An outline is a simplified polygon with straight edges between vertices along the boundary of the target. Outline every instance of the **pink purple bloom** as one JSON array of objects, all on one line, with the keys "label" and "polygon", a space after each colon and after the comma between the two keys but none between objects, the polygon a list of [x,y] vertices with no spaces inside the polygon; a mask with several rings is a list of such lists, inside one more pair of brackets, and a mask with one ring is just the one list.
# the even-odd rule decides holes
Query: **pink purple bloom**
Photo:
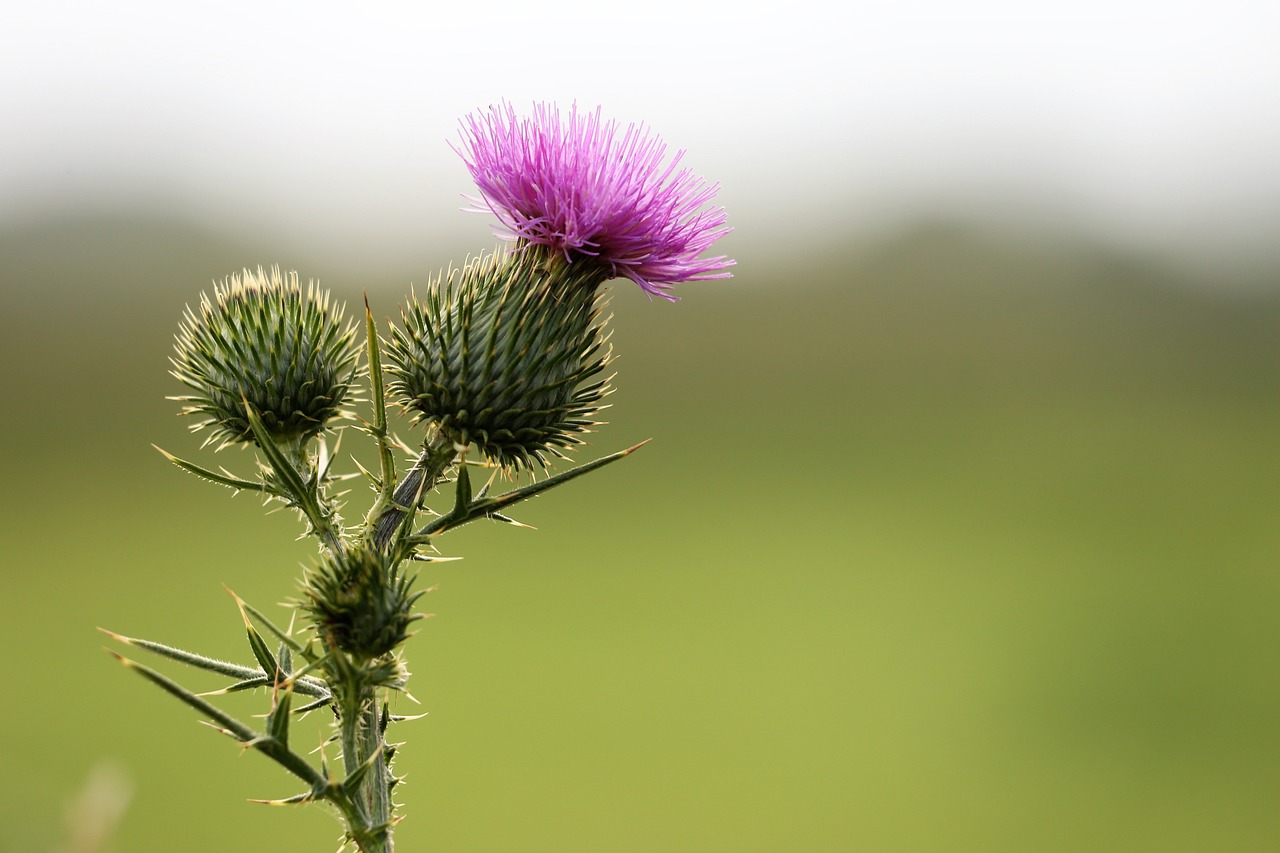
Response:
[{"label": "pink purple bloom", "polygon": [[474,210],[491,212],[498,218],[503,236],[553,248],[572,262],[593,258],[609,266],[612,276],[629,278],[651,294],[675,299],[667,292],[673,283],[728,277],[734,261],[724,256],[700,257],[715,241],[729,232],[723,208],[708,206],[719,189],[685,168],[677,169],[685,151],[679,151],[665,164],[667,146],[643,127],[632,124],[623,129],[614,121],[602,121],[600,110],[581,114],[575,105],[564,118],[554,105],[535,103],[532,116],[520,117],[507,103],[463,119],[461,154],[483,197],[474,200]]}]

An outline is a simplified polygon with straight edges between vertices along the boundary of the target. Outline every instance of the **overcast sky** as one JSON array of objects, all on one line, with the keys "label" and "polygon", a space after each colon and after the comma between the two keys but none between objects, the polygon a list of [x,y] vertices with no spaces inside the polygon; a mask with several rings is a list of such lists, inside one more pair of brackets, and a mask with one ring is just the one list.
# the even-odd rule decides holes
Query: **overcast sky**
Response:
[{"label": "overcast sky", "polygon": [[57,2],[9,3],[0,15],[0,223],[81,204],[158,203],[247,229],[276,229],[293,239],[351,242],[368,251],[392,251],[434,228],[454,238],[487,234],[484,223],[456,212],[470,183],[446,140],[456,137],[458,116],[506,98],[521,107],[536,99],[596,106],[624,122],[644,121],[674,147],[688,148],[688,163],[723,186],[721,199],[741,232],[766,230],[787,239],[823,228],[873,229],[913,210],[1027,209],[1044,201],[1117,238],[1220,250],[1280,238],[1280,2],[1129,0],[825,3],[583,2],[469,4],[436,8],[426,3],[293,3]]}]

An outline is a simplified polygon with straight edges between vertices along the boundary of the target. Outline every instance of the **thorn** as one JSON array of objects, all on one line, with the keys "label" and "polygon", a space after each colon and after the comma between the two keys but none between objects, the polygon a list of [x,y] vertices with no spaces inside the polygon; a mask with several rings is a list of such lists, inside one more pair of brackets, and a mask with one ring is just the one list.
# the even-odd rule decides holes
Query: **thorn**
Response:
[{"label": "thorn", "polygon": [[420,720],[428,716],[429,712],[423,712],[425,713],[414,715],[388,715],[388,720],[391,722],[403,722]]},{"label": "thorn", "polygon": [[224,584],[224,588],[234,600],[246,627],[249,628],[252,626],[244,606],[245,602],[232,590]]},{"label": "thorn", "polygon": [[286,798],[273,800],[257,799],[249,799],[248,802],[272,806],[280,806],[294,804],[299,804],[314,801],[315,797],[314,791],[305,793]]},{"label": "thorn", "polygon": [[226,688],[197,693],[193,694],[202,698],[225,695],[229,695],[231,691]]},{"label": "thorn", "polygon": [[235,740],[239,743],[243,743],[237,735],[229,730],[205,720],[197,720],[198,723]]},{"label": "thorn", "polygon": [[524,523],[510,517],[497,512],[494,512],[487,515],[492,520],[508,524],[520,528],[532,530],[538,530],[535,526]]},{"label": "thorn", "polygon": [[112,638],[112,639],[127,645],[133,646],[135,643],[133,639],[108,630],[104,628],[99,627],[96,629]]},{"label": "thorn", "polygon": [[255,748],[262,744],[273,741],[271,737],[261,735],[248,741],[242,741],[242,753],[250,749]]},{"label": "thorn", "polygon": [[475,500],[480,500],[487,496],[499,472],[499,468],[497,466],[493,466],[493,470],[488,480],[475,496]]}]

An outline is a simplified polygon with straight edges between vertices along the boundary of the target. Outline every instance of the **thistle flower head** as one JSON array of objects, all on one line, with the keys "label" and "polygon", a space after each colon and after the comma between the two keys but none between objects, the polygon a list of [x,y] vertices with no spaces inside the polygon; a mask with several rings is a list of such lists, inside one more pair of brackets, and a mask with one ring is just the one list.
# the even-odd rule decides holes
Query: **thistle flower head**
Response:
[{"label": "thistle flower head", "polygon": [[187,309],[176,339],[171,373],[194,392],[178,399],[186,404],[182,413],[207,417],[192,429],[212,428],[211,441],[247,442],[253,439],[244,404],[252,406],[273,438],[280,441],[301,441],[315,437],[339,414],[358,372],[359,347],[353,326],[343,327],[341,307],[330,307],[328,295],[310,282],[304,292],[294,271],[283,276],[274,266],[270,273],[245,271],[215,285],[212,298],[202,294],[198,310]]},{"label": "thistle flower head", "polygon": [[413,604],[423,593],[411,591],[414,578],[403,575],[399,570],[397,557],[387,552],[358,544],[339,556],[326,554],[304,583],[302,607],[325,644],[365,659],[374,659],[389,653],[407,639],[409,626],[421,616],[412,612]]},{"label": "thistle flower head", "polygon": [[595,424],[593,418],[609,388],[601,373],[608,360],[606,337],[598,320],[599,285],[604,278],[597,267],[573,264],[537,245],[528,250],[487,256],[432,282],[423,300],[413,298],[402,312],[402,326],[393,328],[386,348],[389,391],[421,421],[431,423],[456,444],[473,444],[489,459],[510,467],[546,462],[546,455],[580,443],[579,435]]},{"label": "thistle flower head", "polygon": [[536,104],[530,117],[520,117],[509,104],[467,117],[463,123],[461,154],[481,193],[474,210],[492,212],[499,220],[501,233],[510,238],[547,246],[574,262],[601,263],[612,277],[628,277],[649,293],[675,299],[667,292],[673,283],[728,277],[733,261],[723,256],[698,257],[729,230],[723,208],[707,207],[719,189],[679,165],[684,153],[680,150],[666,163],[667,146],[642,126],[630,125],[624,130],[614,121],[602,121],[600,110],[581,114],[575,105],[565,119],[553,105]]}]

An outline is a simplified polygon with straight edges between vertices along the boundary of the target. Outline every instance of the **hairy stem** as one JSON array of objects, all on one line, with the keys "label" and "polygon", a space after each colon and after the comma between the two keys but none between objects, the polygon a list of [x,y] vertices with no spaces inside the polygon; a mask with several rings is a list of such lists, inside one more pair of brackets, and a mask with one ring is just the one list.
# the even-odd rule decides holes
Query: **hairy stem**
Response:
[{"label": "hairy stem", "polygon": [[430,492],[457,455],[451,441],[436,434],[426,445],[415,463],[395,489],[390,506],[384,508],[378,518],[374,536],[374,544],[379,548],[386,548],[392,541],[411,510],[417,507],[424,495]]},{"label": "hairy stem", "polygon": [[362,730],[364,737],[364,751],[369,757],[376,756],[366,781],[369,802],[371,823],[375,826],[386,826],[384,851],[391,853],[393,845],[390,827],[392,804],[389,786],[390,782],[390,774],[384,752],[385,748],[378,702],[374,700],[369,702],[363,715]]},{"label": "hairy stem", "polygon": [[350,823],[348,831],[362,853],[392,853],[394,848],[390,826],[391,818],[390,776],[383,752],[385,748],[381,729],[379,708],[373,687],[352,685],[353,689],[345,699],[341,720],[341,732],[344,766],[347,778],[360,773],[360,781],[357,790],[349,792],[356,806],[359,821]]}]

